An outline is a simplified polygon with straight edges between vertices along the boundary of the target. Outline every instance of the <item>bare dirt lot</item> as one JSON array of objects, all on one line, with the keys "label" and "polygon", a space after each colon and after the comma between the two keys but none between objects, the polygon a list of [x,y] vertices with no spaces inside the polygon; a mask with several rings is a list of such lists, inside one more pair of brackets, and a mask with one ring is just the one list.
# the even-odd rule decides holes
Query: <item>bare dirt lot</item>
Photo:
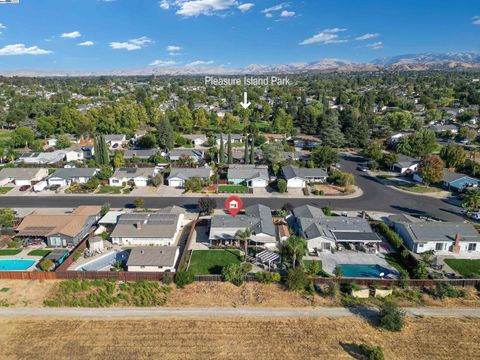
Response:
[{"label": "bare dirt lot", "polygon": [[440,318],[408,319],[405,329],[398,334],[376,329],[362,319],[353,317],[338,319],[256,319],[251,318],[241,319],[135,319],[121,320],[36,319],[6,318],[0,319],[0,353],[2,359],[161,359],[348,359],[354,358],[355,344],[364,343],[382,346],[386,359],[475,359],[480,352],[480,320]]}]

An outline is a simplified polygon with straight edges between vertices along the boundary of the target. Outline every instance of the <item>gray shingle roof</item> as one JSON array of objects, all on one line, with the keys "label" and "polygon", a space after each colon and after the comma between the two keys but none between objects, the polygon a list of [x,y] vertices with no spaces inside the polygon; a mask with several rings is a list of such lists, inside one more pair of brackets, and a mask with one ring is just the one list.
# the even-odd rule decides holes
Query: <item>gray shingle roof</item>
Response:
[{"label": "gray shingle roof", "polygon": [[[161,213],[146,213],[142,214],[136,213],[132,214],[124,214],[119,216],[117,224],[110,236],[113,238],[121,237],[136,238],[173,238],[176,232],[179,219],[179,214]],[[136,226],[140,223],[140,227]]]},{"label": "gray shingle roof", "polygon": [[[233,134],[232,132],[231,137],[231,139],[234,140],[239,140],[243,139],[243,135],[239,134]],[[222,134],[222,137],[223,141],[227,141],[228,137],[228,134]],[[217,141],[220,140],[220,134],[215,134],[215,138]]]},{"label": "gray shingle roof", "polygon": [[205,178],[209,178],[211,173],[211,168],[201,167],[199,168],[172,168],[172,169],[168,178],[168,179],[175,178],[179,178],[185,180],[189,179],[193,177]]},{"label": "gray shingle roof", "polygon": [[289,165],[287,165],[282,168],[285,179],[289,180],[296,177],[300,178],[319,177],[328,177],[328,173],[326,169],[320,168],[301,168]]},{"label": "gray shingle roof", "polygon": [[176,255],[179,248],[175,246],[151,246],[147,247],[134,247],[131,251],[129,257],[127,261],[127,266],[174,266]]},{"label": "gray shingle roof", "polygon": [[97,169],[93,168],[60,168],[55,171],[50,177],[51,178],[59,178],[67,180],[70,180],[74,178],[85,177],[91,177],[95,175],[97,171]]},{"label": "gray shingle roof", "polygon": [[29,180],[35,177],[40,170],[42,170],[43,169],[35,168],[4,168],[0,170],[0,179],[12,178],[16,180]]},{"label": "gray shingle roof", "polygon": [[461,236],[461,241],[480,241],[480,235],[473,225],[459,222],[419,222],[409,224],[405,223],[399,225],[405,227],[410,234],[414,242],[441,241],[454,241],[457,233]]},{"label": "gray shingle roof", "polygon": [[121,168],[117,170],[113,174],[112,178],[122,179],[127,178],[132,178],[141,177],[146,178],[153,177],[155,174],[155,169],[153,168]]},{"label": "gray shingle roof", "polygon": [[143,159],[148,159],[154,155],[160,152],[162,150],[156,149],[140,149],[136,150],[126,150],[124,153],[124,158],[126,159],[130,159],[134,157],[136,158]]},{"label": "gray shingle roof", "polygon": [[413,158],[402,154],[398,154],[398,161],[393,164],[403,168],[404,167],[409,167],[415,164],[417,164],[419,163],[419,159],[417,158]]},{"label": "gray shingle roof", "polygon": [[190,157],[196,157],[200,158],[203,157],[203,152],[198,150],[190,149],[172,149],[169,154],[169,156],[170,158],[175,157],[185,157],[183,156]]},{"label": "gray shingle roof", "polygon": [[249,180],[257,178],[260,178],[267,181],[269,180],[268,167],[264,166],[246,165],[239,165],[235,166],[229,166],[227,174],[228,179],[238,179]]}]

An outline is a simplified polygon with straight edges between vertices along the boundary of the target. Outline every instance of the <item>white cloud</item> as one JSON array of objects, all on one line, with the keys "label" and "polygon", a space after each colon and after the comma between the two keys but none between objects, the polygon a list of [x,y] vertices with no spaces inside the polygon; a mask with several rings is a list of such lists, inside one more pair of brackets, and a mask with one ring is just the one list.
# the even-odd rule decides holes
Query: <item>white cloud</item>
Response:
[{"label": "white cloud", "polygon": [[252,3],[245,3],[240,5],[239,4],[238,9],[242,12],[246,12],[253,8],[256,5]]},{"label": "white cloud", "polygon": [[214,61],[212,60],[208,61],[204,61],[198,60],[187,64],[185,66],[189,67],[193,67],[205,65],[209,65],[214,63]]},{"label": "white cloud", "polygon": [[124,49],[128,51],[132,51],[141,49],[148,45],[148,44],[152,43],[152,40],[145,36],[143,36],[135,39],[131,39],[125,42],[110,42],[109,46],[113,49]]},{"label": "white cloud", "polygon": [[6,26],[4,24],[0,23],[0,29],[6,29]]},{"label": "white cloud", "polygon": [[24,55],[43,55],[52,53],[52,51],[42,49],[37,46],[27,47],[23,44],[13,44],[11,45],[7,45],[2,48],[0,48],[0,56]]},{"label": "white cloud", "polygon": [[160,9],[161,8],[165,10],[168,10],[170,8],[170,4],[168,0],[163,0],[159,2]]},{"label": "white cloud", "polygon": [[211,16],[224,11],[238,6],[238,2],[235,0],[176,0],[175,5],[179,6],[178,7],[177,14],[182,15],[186,17],[193,17],[201,15]]},{"label": "white cloud", "polygon": [[273,14],[271,13],[267,13],[264,15],[268,18],[272,18],[273,16]]},{"label": "white cloud", "polygon": [[309,38],[306,39],[301,42],[300,45],[309,45],[318,43],[323,44],[344,43],[349,41],[345,39],[340,39],[337,33],[342,32],[348,30],[341,28],[332,28],[330,29],[326,29]]},{"label": "white cloud", "polygon": [[383,48],[383,42],[379,41],[380,42],[377,42],[366,45],[366,47],[370,48],[374,50],[380,49]]},{"label": "white cloud", "polygon": [[183,47],[172,45],[168,45],[170,46],[167,46],[166,50],[172,53],[178,52],[183,49],[181,48]]},{"label": "white cloud", "polygon": [[92,46],[96,44],[92,41],[86,41],[84,42],[79,43],[76,45],[81,46]]},{"label": "white cloud", "polygon": [[295,16],[296,13],[292,11],[283,10],[280,15],[282,17],[291,17]]},{"label": "white cloud", "polygon": [[361,36],[355,38],[355,40],[361,41],[371,39],[377,38],[381,35],[378,33],[368,33]]},{"label": "white cloud", "polygon": [[272,12],[281,10],[290,5],[290,3],[286,2],[282,3],[281,3],[266,9],[262,10],[262,13],[266,13],[264,14],[270,13]]},{"label": "white cloud", "polygon": [[153,66],[169,66],[174,65],[177,63],[174,61],[166,60],[168,61],[160,60],[155,60],[148,65]]},{"label": "white cloud", "polygon": [[78,31],[72,31],[74,32],[62,33],[61,36],[63,38],[69,38],[73,39],[76,38],[81,37],[81,33]]},{"label": "white cloud", "polygon": [[472,19],[472,24],[475,25],[480,25],[480,16],[474,16]]}]

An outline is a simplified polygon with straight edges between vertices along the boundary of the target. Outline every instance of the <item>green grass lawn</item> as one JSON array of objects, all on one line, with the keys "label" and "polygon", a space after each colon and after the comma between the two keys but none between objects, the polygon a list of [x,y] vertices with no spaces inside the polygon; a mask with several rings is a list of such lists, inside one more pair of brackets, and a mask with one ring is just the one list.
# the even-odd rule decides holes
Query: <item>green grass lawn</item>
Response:
[{"label": "green grass lawn", "polygon": [[13,189],[13,187],[0,187],[0,194],[5,194],[9,192],[9,191]]},{"label": "green grass lawn", "polygon": [[0,250],[0,256],[10,256],[15,255],[21,252],[23,250],[21,249],[2,249],[4,250]]},{"label": "green grass lawn", "polygon": [[122,188],[123,187],[119,187],[106,185],[107,186],[101,186],[98,191],[99,194],[121,194]]},{"label": "green grass lawn", "polygon": [[417,193],[431,193],[443,191],[440,188],[418,184],[403,184],[403,182],[400,186],[400,184],[396,184],[397,187],[403,190],[412,192]]},{"label": "green grass lawn", "polygon": [[464,276],[469,277],[471,276],[478,277],[480,276],[480,259],[475,260],[461,259],[445,259],[445,263],[458,273]]},{"label": "green grass lawn", "polygon": [[248,191],[248,187],[247,187],[243,185],[219,185],[218,190],[219,193],[245,193]]},{"label": "green grass lawn", "polygon": [[227,265],[234,263],[240,263],[241,259],[239,250],[195,250],[192,255],[189,269],[195,273],[193,274],[221,274],[222,268]]},{"label": "green grass lawn", "polygon": [[385,255],[385,259],[389,265],[390,265],[396,269],[396,270],[401,271],[399,270],[404,270],[408,272],[408,269],[406,269],[402,262],[401,256],[399,253],[395,252],[396,253],[389,253]]},{"label": "green grass lawn", "polygon": [[43,257],[47,255],[51,252],[51,250],[47,250],[37,249],[38,250],[33,250],[28,253],[27,255],[32,256],[36,256]]}]

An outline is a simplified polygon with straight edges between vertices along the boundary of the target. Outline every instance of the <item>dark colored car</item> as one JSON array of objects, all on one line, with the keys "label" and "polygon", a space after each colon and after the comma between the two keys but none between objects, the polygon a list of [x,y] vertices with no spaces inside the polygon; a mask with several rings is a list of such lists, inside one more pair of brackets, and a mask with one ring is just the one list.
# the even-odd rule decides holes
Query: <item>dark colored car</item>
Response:
[{"label": "dark colored car", "polygon": [[48,189],[52,191],[54,191],[58,190],[61,186],[58,184],[54,184],[56,185],[51,185]]},{"label": "dark colored car", "polygon": [[31,186],[29,185],[24,185],[20,187],[19,190],[19,191],[24,192],[28,190],[28,188],[29,190]]}]

